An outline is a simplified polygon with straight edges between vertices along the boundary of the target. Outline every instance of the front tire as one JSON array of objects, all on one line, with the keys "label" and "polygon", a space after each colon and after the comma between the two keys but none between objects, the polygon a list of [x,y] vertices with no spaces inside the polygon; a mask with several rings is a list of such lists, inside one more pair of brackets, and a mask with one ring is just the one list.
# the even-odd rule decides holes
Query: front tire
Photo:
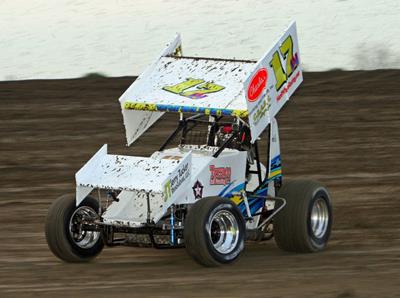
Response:
[{"label": "front tire", "polygon": [[97,200],[89,196],[84,199],[78,207],[76,207],[75,195],[63,195],[53,202],[49,209],[45,225],[45,232],[48,245],[53,254],[62,260],[68,262],[85,262],[89,261],[98,255],[102,250],[104,246],[103,240],[100,232],[96,231],[88,231],[82,230],[80,224],[82,220],[92,220],[98,217],[97,212],[99,208],[99,204]]},{"label": "front tire", "polygon": [[232,201],[218,197],[209,197],[197,201],[189,210],[185,223],[184,236],[186,248],[189,255],[200,264],[209,267],[217,266],[234,262],[237,259],[244,248],[245,232],[245,221],[240,211]]},{"label": "front tire", "polygon": [[316,181],[308,180],[295,180],[284,183],[278,192],[278,196],[286,199],[287,205],[277,215],[274,219],[274,235],[277,246],[286,251],[303,253],[320,251],[326,248],[330,236],[332,223],[332,206],[330,196],[326,188]]}]

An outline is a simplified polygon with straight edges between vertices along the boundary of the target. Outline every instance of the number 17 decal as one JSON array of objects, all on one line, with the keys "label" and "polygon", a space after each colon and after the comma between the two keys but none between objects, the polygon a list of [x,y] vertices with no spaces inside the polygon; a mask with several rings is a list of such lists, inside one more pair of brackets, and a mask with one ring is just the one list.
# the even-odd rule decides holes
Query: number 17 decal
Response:
[{"label": "number 17 decal", "polygon": [[[222,90],[226,87],[219,85],[215,84],[212,82],[206,82],[201,79],[197,79],[189,78],[185,81],[171,86],[166,86],[161,89],[183,96],[193,99],[198,99],[206,97],[208,93],[214,93]],[[194,87],[197,86],[194,90],[187,90]]]},{"label": "number 17 decal", "polygon": [[[279,48],[279,50],[274,53],[271,62],[270,60],[270,65],[275,73],[276,83],[275,87],[278,92],[292,74],[299,64],[298,54],[293,52],[293,41],[291,36],[289,35],[283,42]],[[286,72],[284,69],[281,62],[280,55],[286,62]]]}]

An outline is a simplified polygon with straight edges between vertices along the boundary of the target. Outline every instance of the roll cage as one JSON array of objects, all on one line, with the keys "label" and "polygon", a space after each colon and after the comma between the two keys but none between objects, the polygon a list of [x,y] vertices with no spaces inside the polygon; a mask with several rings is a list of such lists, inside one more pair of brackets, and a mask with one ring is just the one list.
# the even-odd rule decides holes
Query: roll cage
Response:
[{"label": "roll cage", "polygon": [[[249,125],[240,118],[221,116],[208,116],[208,119],[203,119],[207,116],[203,114],[198,114],[185,118],[183,114],[181,114],[177,127],[170,135],[160,148],[159,151],[162,151],[175,140],[179,138],[179,145],[183,145],[188,144],[188,134],[200,124],[207,125],[208,129],[205,141],[205,145],[218,148],[213,155],[214,158],[218,158],[225,148],[230,148],[248,152],[248,156],[246,170],[246,177],[250,174],[256,174],[258,179],[258,185],[253,191],[249,192],[245,191],[249,194],[256,194],[257,190],[264,186],[268,183],[268,176],[262,177],[261,163],[260,158],[258,144],[258,140],[253,143],[250,142],[251,138]],[[216,142],[216,136],[220,128],[226,126],[231,126],[232,128],[230,135],[227,139],[220,143]],[[256,170],[250,170],[250,163],[253,163],[254,161],[256,165]],[[269,160],[269,143],[268,141],[267,160]]]}]

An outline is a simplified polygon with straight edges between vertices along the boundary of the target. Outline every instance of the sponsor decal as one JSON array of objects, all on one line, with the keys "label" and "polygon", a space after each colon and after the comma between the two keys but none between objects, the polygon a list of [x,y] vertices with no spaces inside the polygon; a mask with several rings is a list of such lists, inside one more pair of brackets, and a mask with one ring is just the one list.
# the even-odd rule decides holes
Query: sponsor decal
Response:
[{"label": "sponsor decal", "polygon": [[124,102],[124,109],[152,111],[176,112],[191,113],[202,113],[206,115],[227,116],[237,116],[243,118],[248,116],[248,110],[226,109],[212,108],[200,107],[186,106],[176,105],[154,104],[150,104],[134,102]]},{"label": "sponsor decal", "polygon": [[236,196],[232,196],[230,199],[237,205],[239,205],[244,201],[244,197],[239,195],[234,195]]},{"label": "sponsor decal", "polygon": [[277,97],[277,101],[281,100],[284,95],[288,92],[294,83],[296,83],[296,82],[300,75],[300,71],[294,75],[294,76],[288,83],[281,91]]},{"label": "sponsor decal", "polygon": [[198,179],[193,186],[193,188],[192,186],[193,192],[195,199],[201,199],[203,196],[203,190],[204,186],[202,184]]},{"label": "sponsor decal", "polygon": [[171,186],[171,180],[167,180],[167,181],[164,185],[164,198],[166,202],[172,195]]},{"label": "sponsor decal", "polygon": [[189,166],[189,162],[186,162],[182,167],[178,169],[177,173],[175,173],[175,175],[169,179],[167,181],[164,185],[164,195],[165,201],[171,197],[181,185],[189,176],[190,175]]},{"label": "sponsor decal", "polygon": [[[278,50],[273,53],[272,58],[270,62],[276,81],[275,87],[276,91],[280,91],[285,84],[300,64],[299,56],[297,52],[294,52],[294,46],[292,37],[289,34],[281,44]],[[286,91],[281,92],[278,101],[280,100],[290,87],[285,87]],[[283,59],[284,64],[281,63]],[[297,78],[293,80],[296,81]]]},{"label": "sponsor decal", "polygon": [[254,125],[257,125],[260,120],[264,117],[265,117],[266,112],[269,110],[271,98],[268,96],[267,99],[259,102],[253,111],[255,112],[251,114],[253,121]]},{"label": "sponsor decal", "polygon": [[175,52],[171,55],[176,56],[182,56],[182,48],[180,44],[174,51]]},{"label": "sponsor decal", "polygon": [[257,100],[266,86],[268,75],[266,68],[261,68],[253,77],[250,82],[247,92],[247,97],[249,102],[253,102]]},{"label": "sponsor decal", "polygon": [[231,167],[215,167],[214,165],[210,165],[210,171],[211,175],[210,180],[210,185],[225,185],[231,182]]},{"label": "sponsor decal", "polygon": [[188,78],[184,81],[175,85],[165,86],[161,89],[175,94],[193,99],[199,99],[207,97],[207,94],[212,93],[218,92],[226,88],[211,81],[206,82],[205,80],[201,79]]}]

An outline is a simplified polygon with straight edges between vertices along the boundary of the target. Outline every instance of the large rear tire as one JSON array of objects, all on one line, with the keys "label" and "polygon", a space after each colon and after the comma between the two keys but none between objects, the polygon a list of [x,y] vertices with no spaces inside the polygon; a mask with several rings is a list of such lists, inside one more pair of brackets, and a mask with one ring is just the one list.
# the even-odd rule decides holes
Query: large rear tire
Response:
[{"label": "large rear tire", "polygon": [[332,205],[330,196],[326,188],[316,181],[308,180],[295,180],[284,183],[278,192],[278,196],[286,199],[287,204],[279,214],[273,220],[275,241],[280,248],[286,251],[303,253],[320,251],[326,248],[330,236],[332,223]]},{"label": "large rear tire", "polygon": [[89,220],[97,217],[97,211],[99,208],[99,204],[97,200],[90,196],[86,197],[77,208],[76,203],[75,196],[67,194],[60,197],[50,206],[46,220],[45,229],[46,239],[49,247],[53,254],[62,260],[68,262],[85,262],[89,261],[98,255],[102,250],[104,246],[103,240],[100,232],[94,231],[88,231],[82,230],[80,224],[83,219]]},{"label": "large rear tire", "polygon": [[237,259],[244,248],[245,232],[245,221],[240,211],[234,203],[228,199],[217,197],[209,197],[197,201],[190,209],[186,218],[185,224],[184,235],[186,249],[189,255],[200,264],[209,267],[217,266],[234,262]]}]

